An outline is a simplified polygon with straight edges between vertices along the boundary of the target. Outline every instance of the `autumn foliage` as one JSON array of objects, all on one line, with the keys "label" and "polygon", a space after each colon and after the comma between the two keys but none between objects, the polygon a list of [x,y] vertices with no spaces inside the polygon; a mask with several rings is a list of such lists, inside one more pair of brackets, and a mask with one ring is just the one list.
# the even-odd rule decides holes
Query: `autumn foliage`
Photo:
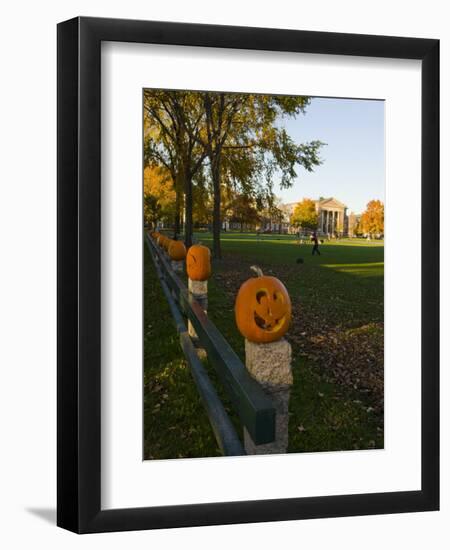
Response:
[{"label": "autumn foliage", "polygon": [[[298,144],[287,132],[281,121],[287,117],[294,119],[300,115],[304,115],[311,99],[303,96],[284,96],[214,92],[198,92],[159,90],[144,90],[144,162],[149,168],[149,178],[158,189],[150,191],[145,201],[146,217],[152,224],[155,219],[174,226],[174,233],[180,233],[182,224],[186,246],[191,246],[194,223],[210,223],[212,227],[214,257],[221,258],[220,234],[223,220],[223,197],[235,193],[245,198],[238,204],[234,204],[236,216],[242,224],[254,216],[253,202],[258,200],[270,207],[273,201],[273,186],[276,181],[283,190],[292,186],[297,178],[297,171],[300,167],[309,172],[322,163],[318,153],[324,143],[317,140]],[[170,195],[165,192],[165,184],[170,181],[173,209],[172,216],[162,202],[168,202]],[[154,166],[161,167],[157,173]]]},{"label": "autumn foliage", "polygon": [[156,166],[146,166],[144,170],[144,217],[146,224],[155,225],[158,220],[166,218],[171,220],[174,216],[175,192],[172,179],[168,171],[163,168]]},{"label": "autumn foliage", "polygon": [[371,235],[384,233],[384,204],[378,200],[371,200],[367,205],[366,209],[361,216],[358,229],[360,233]]},{"label": "autumn foliage", "polygon": [[317,229],[318,221],[318,216],[316,211],[315,202],[313,199],[305,198],[295,206],[294,211],[291,218],[291,224],[298,227],[314,230]]}]

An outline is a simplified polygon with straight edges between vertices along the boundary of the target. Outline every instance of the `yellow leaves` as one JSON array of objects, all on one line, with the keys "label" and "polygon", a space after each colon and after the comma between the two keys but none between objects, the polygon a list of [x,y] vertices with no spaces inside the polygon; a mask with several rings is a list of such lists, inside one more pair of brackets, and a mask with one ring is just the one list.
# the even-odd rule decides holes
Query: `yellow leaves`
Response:
[{"label": "yellow leaves", "polygon": [[168,171],[160,167],[152,166],[153,167],[147,166],[144,170],[144,196],[152,195],[152,196],[156,197],[163,208],[170,206],[175,202],[176,195],[175,192],[172,179]]},{"label": "yellow leaves", "polygon": [[295,206],[291,219],[291,223],[296,226],[312,229],[316,229],[318,221],[317,216],[315,205],[315,201],[309,198],[305,198]]},{"label": "yellow leaves", "polygon": [[173,186],[173,182],[169,172],[165,169],[157,166],[147,166],[144,170],[144,218],[147,223],[155,223],[162,218],[172,218],[175,212],[176,194]]},{"label": "yellow leaves", "polygon": [[384,233],[384,205],[381,201],[377,200],[371,200],[367,205],[366,209],[362,215],[360,220],[359,227],[361,232],[370,234],[377,233]]}]

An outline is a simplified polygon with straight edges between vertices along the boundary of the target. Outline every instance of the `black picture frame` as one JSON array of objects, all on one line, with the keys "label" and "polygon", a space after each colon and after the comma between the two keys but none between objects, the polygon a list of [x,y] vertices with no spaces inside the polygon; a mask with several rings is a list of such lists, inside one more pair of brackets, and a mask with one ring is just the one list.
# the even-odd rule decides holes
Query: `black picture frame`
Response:
[{"label": "black picture frame", "polygon": [[[313,518],[437,510],[439,506],[439,40],[194,24],[77,17],[58,25],[58,173],[58,308],[57,495],[57,525],[75,532],[84,533],[302,519]],[[100,221],[101,201],[100,183],[101,71],[100,50],[102,41],[110,41],[212,47],[390,58],[418,59],[422,61],[422,197],[422,271],[421,444],[421,491],[413,491],[215,503],[101,510],[101,427],[100,406],[101,384],[100,353],[101,319]]]}]

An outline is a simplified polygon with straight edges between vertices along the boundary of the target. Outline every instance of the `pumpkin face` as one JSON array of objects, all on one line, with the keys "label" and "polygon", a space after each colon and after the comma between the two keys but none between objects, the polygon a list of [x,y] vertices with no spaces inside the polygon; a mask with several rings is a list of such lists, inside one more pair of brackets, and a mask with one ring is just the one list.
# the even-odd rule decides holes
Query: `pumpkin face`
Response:
[{"label": "pumpkin face", "polygon": [[175,261],[179,261],[183,260],[186,256],[186,249],[184,243],[181,241],[176,241],[172,240],[169,247],[168,252],[171,259]]},{"label": "pumpkin face", "polygon": [[235,317],[237,326],[242,335],[250,341],[260,343],[266,343],[278,340],[287,332],[291,319],[291,302],[287,290],[281,281],[274,277],[261,275],[250,279],[243,283],[239,290],[235,304]]},{"label": "pumpkin face", "polygon": [[188,276],[191,280],[198,281],[203,281],[208,279],[211,274],[210,251],[207,247],[198,244],[190,247],[187,253],[186,260],[186,267]]}]

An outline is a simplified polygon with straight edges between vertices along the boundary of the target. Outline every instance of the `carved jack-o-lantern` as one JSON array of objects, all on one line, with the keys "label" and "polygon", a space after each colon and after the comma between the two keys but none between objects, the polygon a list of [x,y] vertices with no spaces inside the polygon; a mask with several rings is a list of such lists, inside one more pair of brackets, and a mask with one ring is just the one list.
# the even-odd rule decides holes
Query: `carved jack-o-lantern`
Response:
[{"label": "carved jack-o-lantern", "polygon": [[179,261],[183,260],[186,256],[186,249],[184,244],[182,241],[178,241],[172,240],[170,243],[168,250],[169,255],[172,260]]},{"label": "carved jack-o-lantern", "polygon": [[242,335],[249,341],[260,343],[266,343],[278,340],[287,332],[291,319],[291,302],[287,290],[281,281],[271,276],[264,276],[260,268],[252,266],[259,276],[252,278],[243,283],[239,290],[235,304],[235,317],[237,326]]},{"label": "carved jack-o-lantern", "polygon": [[210,251],[208,247],[198,244],[197,244],[190,247],[187,253],[186,260],[186,267],[188,276],[191,280],[198,281],[203,281],[208,279],[211,274]]}]

